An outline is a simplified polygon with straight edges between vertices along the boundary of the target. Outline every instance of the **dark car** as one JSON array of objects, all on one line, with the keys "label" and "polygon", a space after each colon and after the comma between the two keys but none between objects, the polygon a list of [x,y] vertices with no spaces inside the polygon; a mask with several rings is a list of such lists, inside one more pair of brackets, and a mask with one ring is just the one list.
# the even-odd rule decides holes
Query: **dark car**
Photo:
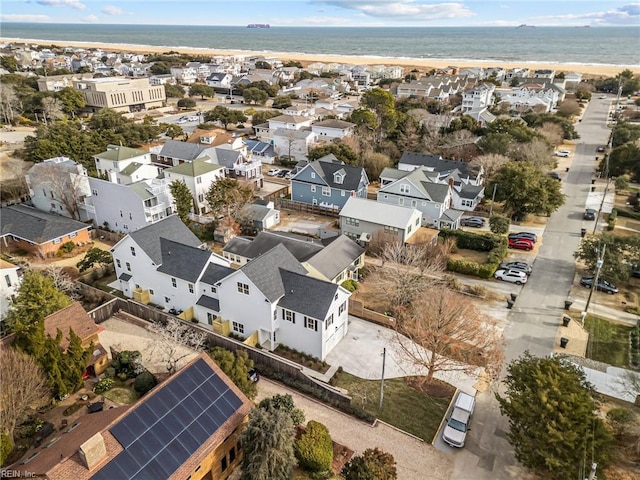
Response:
[{"label": "dark car", "polygon": [[480,217],[469,217],[467,218],[463,218],[460,222],[462,226],[467,226],[471,227],[480,228],[484,226],[485,224],[485,219]]},{"label": "dark car", "polygon": [[560,175],[556,172],[548,172],[548,176],[556,180],[561,181],[561,179]]},{"label": "dark car", "polygon": [[255,383],[259,381],[259,375],[258,371],[254,368],[253,368],[249,370],[247,374],[248,379],[252,382]]},{"label": "dark car", "polygon": [[[615,294],[619,291],[617,287],[613,284],[604,280],[599,278],[596,287],[597,290],[609,294]],[[592,288],[594,277],[592,276],[583,276],[580,281],[580,284],[586,288]]]},{"label": "dark car", "polygon": [[586,220],[595,220],[596,216],[596,211],[595,209],[587,208],[584,213],[582,217]]},{"label": "dark car", "polygon": [[533,244],[537,243],[537,235],[533,233],[527,232],[519,232],[517,233],[513,233],[508,235],[509,240],[510,239],[521,239],[530,240]]},{"label": "dark car", "polygon": [[525,262],[513,261],[511,262],[504,262],[499,265],[498,269],[512,270],[516,270],[524,272],[528,275],[532,272],[532,266]]},{"label": "dark car", "polygon": [[509,239],[508,243],[508,247],[511,248],[529,251],[533,249],[534,248],[534,244],[531,240],[525,239]]},{"label": "dark car", "polygon": [[290,171],[288,170],[282,170],[275,175],[275,176],[279,178],[285,178],[286,176]]}]

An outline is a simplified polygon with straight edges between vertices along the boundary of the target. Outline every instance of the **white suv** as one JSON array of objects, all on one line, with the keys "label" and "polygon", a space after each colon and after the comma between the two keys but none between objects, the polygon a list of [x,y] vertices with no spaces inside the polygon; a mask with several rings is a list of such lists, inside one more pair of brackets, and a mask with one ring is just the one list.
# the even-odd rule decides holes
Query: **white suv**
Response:
[{"label": "white suv", "polygon": [[443,431],[443,438],[444,442],[453,447],[460,448],[464,446],[467,431],[469,430],[469,422],[475,406],[475,397],[463,392],[459,392],[456,399]]}]

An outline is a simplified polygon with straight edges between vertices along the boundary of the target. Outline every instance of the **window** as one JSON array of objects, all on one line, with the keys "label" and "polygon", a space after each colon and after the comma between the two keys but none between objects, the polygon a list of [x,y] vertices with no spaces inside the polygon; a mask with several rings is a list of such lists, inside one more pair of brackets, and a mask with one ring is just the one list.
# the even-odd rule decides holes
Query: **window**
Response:
[{"label": "window", "polygon": [[118,212],[120,213],[120,217],[123,217],[123,211],[121,210]]},{"label": "window", "polygon": [[135,248],[132,246],[131,248],[130,246],[131,254],[132,256],[136,256]]},{"label": "window", "polygon": [[402,197],[401,197],[397,200],[399,200],[398,204],[401,206],[404,206],[404,200],[406,200]]},{"label": "window", "polygon": [[215,320],[215,316],[212,313],[208,312],[207,313],[207,322],[209,325],[213,325],[213,321]]},{"label": "window", "polygon": [[98,195],[98,191],[96,189],[92,189],[92,195],[96,196]]},{"label": "window", "polygon": [[316,177],[315,172],[311,172],[311,178],[315,178]]},{"label": "window", "polygon": [[153,289],[149,289],[149,291],[150,295],[154,295],[154,290]]},{"label": "window", "polygon": [[343,197],[346,196],[346,193],[343,189],[341,192],[341,196]]},{"label": "window", "polygon": [[74,233],[70,233],[68,236],[69,238],[73,238],[77,237],[77,232],[72,232]]},{"label": "window", "polygon": [[233,323],[232,321],[232,327],[233,331],[242,334],[244,334],[244,325],[240,323],[234,321]]},{"label": "window", "polygon": [[339,307],[339,315],[341,315],[345,312],[347,304],[347,303],[345,300]]},{"label": "window", "polygon": [[273,313],[273,321],[276,321],[277,319],[277,310],[274,310]]},{"label": "window", "polygon": [[132,220],[132,213],[129,213],[129,219]]},{"label": "window", "polygon": [[322,187],[322,195],[325,196],[331,196],[331,188],[329,187]]},{"label": "window", "polygon": [[170,303],[171,299],[170,301],[170,298],[165,296],[164,299],[165,299],[165,303]]},{"label": "window", "polygon": [[227,463],[227,459],[225,455],[221,460],[221,469],[223,473],[227,468],[228,464]]},{"label": "window", "polygon": [[418,226],[420,221],[420,218],[416,218],[415,225]]},{"label": "window", "polygon": [[215,287],[211,287],[211,292],[213,293],[217,293],[217,288]]},{"label": "window", "polygon": [[305,316],[304,319],[305,328],[312,330],[317,331],[317,320]]},{"label": "window", "polygon": [[403,194],[403,193],[407,194],[410,192],[410,188],[409,185],[405,185],[404,184],[400,185],[400,193]]},{"label": "window", "polygon": [[58,238],[54,240],[53,243],[55,245],[59,244],[61,243],[61,239],[59,238]]},{"label": "window", "polygon": [[249,286],[240,282],[237,282],[237,288],[238,292],[247,295],[249,294]]},{"label": "window", "polygon": [[190,293],[194,293],[194,285],[190,283],[189,282],[188,287]]},{"label": "window", "polygon": [[177,283],[176,279],[172,277],[171,279],[172,285],[175,288],[177,288]]},{"label": "window", "polygon": [[417,205],[417,200],[412,200],[411,202],[411,206],[415,208]]},{"label": "window", "polygon": [[383,197],[385,200],[388,199],[388,195],[386,194],[384,194]]},{"label": "window", "polygon": [[202,177],[197,177],[196,182],[197,184],[201,184],[202,182]]},{"label": "window", "polygon": [[325,325],[325,329],[328,329],[329,326],[333,324],[334,318],[333,314],[332,313],[329,317],[327,317]]},{"label": "window", "polygon": [[118,259],[116,259],[116,264],[118,268],[121,268],[121,261]]},{"label": "window", "polygon": [[295,324],[295,312],[283,309],[283,319],[292,323]]},{"label": "window", "polygon": [[230,462],[234,462],[235,458],[236,458],[236,454],[235,447],[232,447],[229,452],[229,458]]},{"label": "window", "polygon": [[471,207],[473,206],[473,202],[472,200],[464,199],[462,200],[461,201],[461,205],[465,207]]},{"label": "window", "polygon": [[129,262],[126,262],[125,266],[126,266],[127,271],[131,271],[131,266]]},{"label": "window", "polygon": [[334,175],[334,182],[337,184],[342,184],[343,182],[344,176],[336,172]]},{"label": "window", "polygon": [[51,203],[50,206],[52,210],[55,210],[56,206],[56,205],[55,203]]},{"label": "window", "polygon": [[198,200],[199,202],[203,202],[204,201],[204,197],[203,194],[199,194],[198,196]]},{"label": "window", "polygon": [[317,186],[313,185],[309,188],[311,188],[311,192],[315,192],[314,193],[316,192],[316,187]]},{"label": "window", "polygon": [[384,229],[384,231],[388,233],[392,233],[397,234],[398,230],[399,229],[395,227],[385,226]]},{"label": "window", "polygon": [[11,287],[12,285],[12,283],[9,275],[5,275],[5,280],[7,287]]},{"label": "window", "polygon": [[346,217],[346,224],[348,225],[359,226],[359,220],[354,218]]}]

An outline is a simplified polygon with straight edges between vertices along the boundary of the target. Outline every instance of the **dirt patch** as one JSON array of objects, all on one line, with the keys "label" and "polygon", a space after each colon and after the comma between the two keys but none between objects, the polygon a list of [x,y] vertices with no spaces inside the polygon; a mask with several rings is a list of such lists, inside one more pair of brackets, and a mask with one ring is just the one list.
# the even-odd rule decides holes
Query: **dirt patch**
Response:
[{"label": "dirt patch", "polygon": [[405,383],[409,386],[433,398],[452,398],[456,390],[456,388],[449,384],[434,378],[430,383],[424,383],[424,377],[405,377]]},{"label": "dirt patch", "polygon": [[529,226],[536,226],[538,227],[546,225],[548,221],[548,217],[546,216],[527,215],[527,217],[522,222],[514,223],[524,227]]},{"label": "dirt patch", "polygon": [[487,262],[487,252],[480,251],[467,249],[458,249],[449,256],[455,260],[462,260],[471,262],[475,262],[479,264],[483,264]]},{"label": "dirt patch", "polygon": [[353,295],[354,299],[362,302],[367,309],[382,313],[390,311],[391,306],[387,298],[379,294],[370,281],[369,282],[365,280],[359,283],[356,291]]},{"label": "dirt patch", "polygon": [[614,432],[615,444],[612,464],[606,471],[606,478],[610,480],[630,480],[638,478],[638,464],[640,461],[640,450],[636,447],[640,441],[640,407],[615,399],[609,397],[601,396],[603,401],[600,405],[600,413],[602,417],[606,418],[606,414],[612,409],[619,408],[625,409],[631,413],[632,417],[631,421],[627,423],[623,431]]}]

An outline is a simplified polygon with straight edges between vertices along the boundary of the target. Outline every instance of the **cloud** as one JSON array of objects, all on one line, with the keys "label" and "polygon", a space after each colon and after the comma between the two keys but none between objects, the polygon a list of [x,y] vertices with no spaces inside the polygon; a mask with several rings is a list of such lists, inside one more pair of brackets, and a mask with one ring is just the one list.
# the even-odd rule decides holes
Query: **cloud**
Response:
[{"label": "cloud", "polygon": [[36,4],[37,3],[41,5],[56,7],[68,7],[80,10],[83,10],[87,8],[84,4],[77,0],[37,0]]},{"label": "cloud", "polygon": [[590,22],[595,25],[636,25],[640,24],[640,3],[631,3],[610,10],[580,14],[553,15],[537,17],[536,20],[558,24],[566,24],[566,22],[581,23]]},{"label": "cloud", "polygon": [[93,23],[97,22],[99,21],[99,17],[95,16],[97,15],[90,14],[82,19],[84,22]]},{"label": "cloud", "polygon": [[346,9],[355,10],[371,17],[378,17],[406,21],[421,21],[430,20],[472,17],[476,15],[473,11],[467,8],[463,3],[455,2],[428,4],[424,3],[420,0],[397,0],[393,1],[377,0],[319,0],[317,2]]},{"label": "cloud", "polygon": [[111,5],[107,5],[101,9],[102,13],[104,13],[108,15],[122,15],[124,12],[121,8],[116,6]]},{"label": "cloud", "polygon": [[52,20],[51,16],[46,15],[28,14],[5,14],[0,16],[0,21],[11,22],[39,23],[48,22]]}]

